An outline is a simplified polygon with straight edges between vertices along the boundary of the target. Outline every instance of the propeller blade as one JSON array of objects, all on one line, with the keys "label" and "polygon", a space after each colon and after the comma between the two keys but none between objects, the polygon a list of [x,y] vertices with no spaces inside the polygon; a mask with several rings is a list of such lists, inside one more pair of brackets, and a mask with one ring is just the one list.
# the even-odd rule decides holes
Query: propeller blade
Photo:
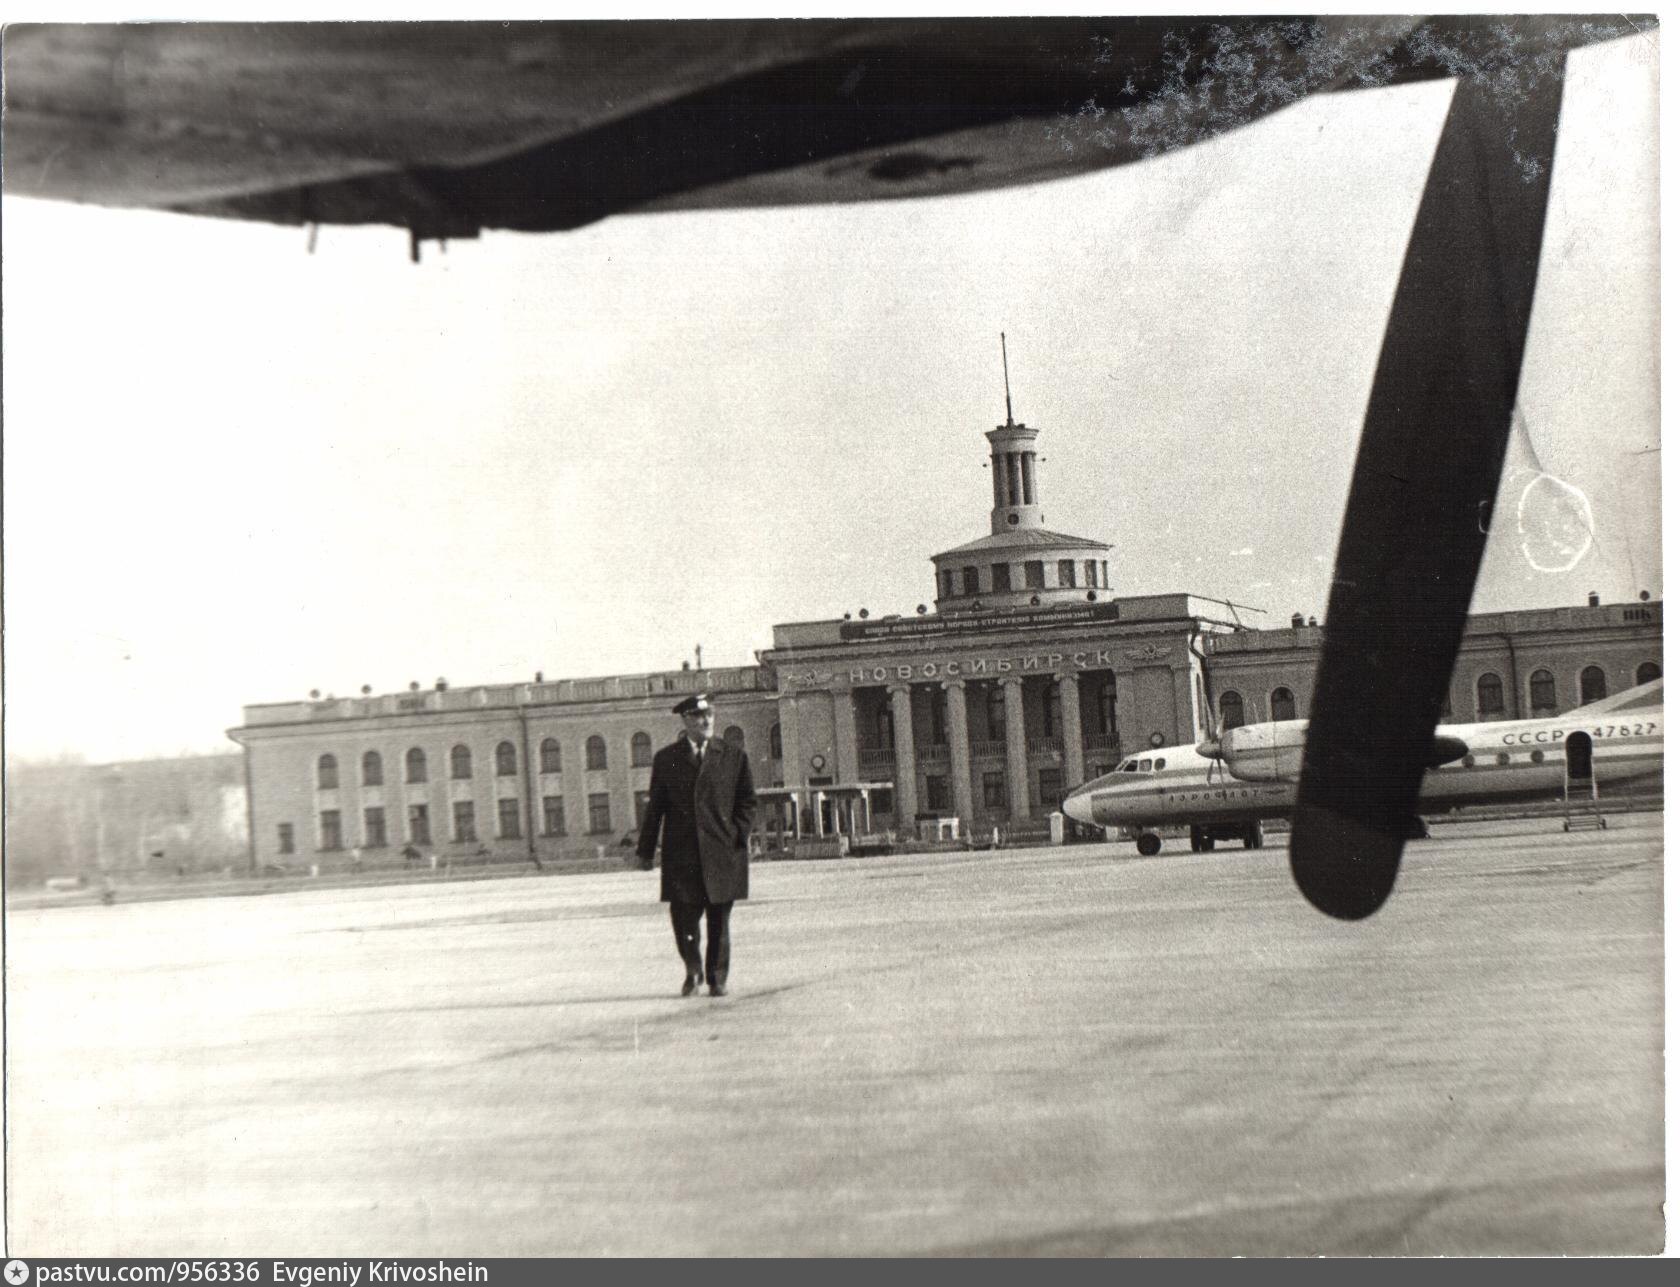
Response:
[{"label": "propeller blade", "polygon": [[1435,747],[1435,728],[1454,666],[1483,552],[1517,394],[1545,219],[1564,63],[1561,55],[1540,53],[1518,61],[1508,82],[1481,72],[1460,81],[1445,123],[1402,268],[1367,411],[1339,545],[1291,838],[1291,869],[1300,890],[1317,909],[1340,919],[1360,919],[1380,909],[1394,885],[1421,781]]}]

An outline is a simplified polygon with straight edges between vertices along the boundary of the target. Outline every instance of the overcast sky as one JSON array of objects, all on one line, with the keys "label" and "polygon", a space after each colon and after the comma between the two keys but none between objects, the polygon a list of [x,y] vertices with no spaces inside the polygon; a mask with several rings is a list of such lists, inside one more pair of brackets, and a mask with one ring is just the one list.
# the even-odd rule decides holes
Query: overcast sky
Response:
[{"label": "overcast sky", "polygon": [[[1452,86],[1434,83],[1313,98],[1254,126],[1140,165],[1002,193],[845,207],[620,217],[570,234],[489,234],[409,264],[404,232],[323,228],[313,255],[301,230],[9,199],[4,202],[6,683],[8,752],[113,758],[224,748],[244,704],[448,679],[456,685],[676,667],[701,643],[707,665],[749,664],[776,621],[912,610],[933,597],[931,554],[989,531],[985,431],[1004,419],[997,332],[1008,330],[1016,416],[1041,430],[1043,512],[1050,528],[1114,542],[1110,578],[1120,594],[1185,591],[1254,605],[1256,625],[1321,612],[1364,405],[1406,239]],[[1573,53],[1522,398],[1524,413],[1476,606],[1488,611],[1660,594],[1655,34]],[[1543,471],[1585,496],[1595,522],[1594,542],[1571,571],[1538,571],[1524,555],[1513,499]],[[1530,498],[1573,494],[1547,481]]]}]

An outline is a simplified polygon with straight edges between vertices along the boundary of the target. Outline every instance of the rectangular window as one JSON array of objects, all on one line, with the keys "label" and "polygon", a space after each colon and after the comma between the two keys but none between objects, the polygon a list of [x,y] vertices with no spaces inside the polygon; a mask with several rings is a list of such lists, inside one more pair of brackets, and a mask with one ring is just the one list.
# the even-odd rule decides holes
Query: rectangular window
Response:
[{"label": "rectangular window", "polygon": [[563,797],[556,795],[543,796],[543,835],[552,837],[565,836],[566,830],[564,804]]},{"label": "rectangular window", "polygon": [[364,826],[365,846],[369,848],[384,848],[387,844],[385,813],[383,807],[371,806],[364,809]]},{"label": "rectangular window", "polygon": [[944,775],[929,775],[926,780],[927,806],[930,812],[947,813],[950,808],[949,781]]},{"label": "rectangular window", "polygon": [[1108,562],[1104,559],[1101,563],[1101,570],[1102,588],[1109,588],[1109,577]]},{"label": "rectangular window", "polygon": [[1007,807],[1005,788],[1005,775],[1000,772],[987,772],[982,775],[983,805],[987,810],[1001,810]]},{"label": "rectangular window", "polygon": [[947,569],[941,572],[942,584],[942,597],[953,597],[954,593],[954,577],[951,570]]},{"label": "rectangular window", "polygon": [[992,591],[1008,591],[1010,587],[1010,571],[1008,563],[993,563],[991,567]]},{"label": "rectangular window", "polygon": [[319,815],[320,833],[320,847],[322,851],[336,851],[343,848],[342,840],[341,817],[339,810],[322,810]]},{"label": "rectangular window", "polygon": [[965,595],[978,594],[980,590],[980,578],[978,566],[966,566],[962,569],[963,577],[963,591]]},{"label": "rectangular window", "polygon": [[294,830],[292,823],[278,823],[278,842],[279,854],[288,855],[295,852]]},{"label": "rectangular window", "polygon": [[1039,794],[1041,807],[1052,810],[1060,805],[1063,788],[1063,775],[1060,767],[1050,767],[1039,770]]},{"label": "rectangular window", "polygon": [[1071,559],[1063,559],[1058,561],[1058,587],[1072,587],[1076,586],[1075,571],[1075,561]]},{"label": "rectangular window", "polygon": [[409,837],[411,842],[420,845],[430,845],[431,839],[428,805],[424,804],[410,804],[408,808]]},{"label": "rectangular window", "polygon": [[589,820],[589,829],[591,834],[609,833],[612,829],[610,805],[610,796],[606,793],[593,793],[588,796]]},{"label": "rectangular window", "polygon": [[474,803],[470,801],[456,801],[453,805],[454,838],[457,842],[477,840],[474,812]]},{"label": "rectangular window", "polygon": [[1094,587],[1098,586],[1097,571],[1097,563],[1094,559],[1085,561],[1084,565],[1085,577],[1085,583],[1087,587]]},{"label": "rectangular window", "polygon": [[522,835],[520,801],[516,798],[503,798],[498,801],[498,839],[519,839]]},{"label": "rectangular window", "polygon": [[1030,589],[1045,589],[1045,581],[1044,564],[1040,561],[1030,561],[1024,564],[1026,575],[1026,587]]}]

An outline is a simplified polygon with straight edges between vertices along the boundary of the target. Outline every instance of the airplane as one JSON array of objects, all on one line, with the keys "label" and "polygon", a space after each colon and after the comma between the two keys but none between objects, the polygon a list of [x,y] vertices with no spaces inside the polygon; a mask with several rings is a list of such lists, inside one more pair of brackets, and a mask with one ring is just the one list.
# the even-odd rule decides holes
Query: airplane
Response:
[{"label": "airplane", "polygon": [[[1138,853],[1151,857],[1161,850],[1160,827],[1189,826],[1192,852],[1210,852],[1219,839],[1240,839],[1246,849],[1262,847],[1265,821],[1291,816],[1296,806],[1309,721],[1290,720],[1234,726],[1196,743],[1142,751],[1126,758],[1116,769],[1072,790],[1062,803],[1063,815],[1085,825],[1123,828],[1134,834]],[[1661,677],[1560,716],[1437,726],[1418,798],[1419,809],[1597,794],[1603,786],[1628,787],[1661,778],[1664,727]],[[1421,818],[1413,816],[1410,838],[1423,838],[1427,833]]]}]

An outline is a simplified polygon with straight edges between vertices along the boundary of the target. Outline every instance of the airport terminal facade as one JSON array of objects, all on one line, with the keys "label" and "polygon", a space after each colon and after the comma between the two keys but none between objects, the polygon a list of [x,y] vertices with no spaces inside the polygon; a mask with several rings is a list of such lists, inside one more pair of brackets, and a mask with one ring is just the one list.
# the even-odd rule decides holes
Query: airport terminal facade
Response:
[{"label": "airport terminal facade", "polygon": [[[1228,604],[1186,593],[1119,597],[1109,589],[1107,544],[1043,528],[1036,467],[1037,432],[1012,419],[988,433],[993,490],[990,533],[935,556],[932,613],[778,624],[757,665],[460,687],[250,706],[232,737],[246,749],[253,865],[302,865],[345,854],[371,859],[382,851],[560,862],[618,846],[638,825],[654,750],[680,731],[669,709],[683,693],[710,692],[720,733],[746,749],[760,790],[762,842],[775,848],[835,836],[950,838],[972,834],[1043,835],[1064,791],[1115,766],[1126,752],[1198,739],[1210,725],[1307,716],[1322,629],[1297,617],[1287,629],[1251,630]],[[1661,603],[1593,604],[1477,616],[1469,621],[1444,720],[1460,722],[1557,714],[1661,674]]]}]

